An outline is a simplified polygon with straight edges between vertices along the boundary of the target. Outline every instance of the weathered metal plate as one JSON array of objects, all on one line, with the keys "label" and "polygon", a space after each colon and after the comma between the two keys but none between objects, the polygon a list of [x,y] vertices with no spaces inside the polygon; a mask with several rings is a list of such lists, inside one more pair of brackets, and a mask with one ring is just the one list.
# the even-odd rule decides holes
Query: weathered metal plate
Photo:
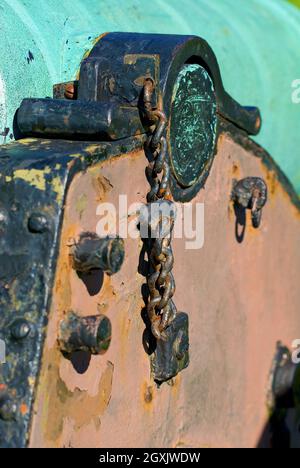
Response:
[{"label": "weathered metal plate", "polygon": [[216,112],[216,97],[212,80],[207,71],[201,66],[197,64],[188,64],[183,67],[178,76],[173,91],[170,118],[170,145],[171,161],[174,173],[179,183],[186,187],[193,185],[205,170],[213,158],[216,138],[217,119]]},{"label": "weathered metal plate", "polygon": [[[75,174],[96,161],[109,158],[110,154],[121,154],[125,145],[128,149],[141,146],[141,138],[134,138],[129,141],[124,140],[120,143],[99,143],[50,140],[26,139],[1,148],[0,167],[0,337],[6,344],[6,362],[0,365],[0,447],[24,447],[27,442],[31,416],[32,402],[37,378],[40,368],[40,361],[47,321],[56,263],[65,195],[69,183]],[[23,322],[30,331],[24,335]]]},{"label": "weathered metal plate", "polygon": [[[144,202],[146,193],[144,170],[147,163],[143,150],[97,164],[73,179],[67,199],[57,267],[55,285],[34,412],[30,447],[249,447],[268,444],[268,410],[266,404],[269,372],[278,339],[290,346],[300,325],[299,305],[300,293],[298,281],[300,270],[299,236],[300,232],[300,213],[289,187],[269,157],[242,135],[237,143],[227,132],[218,139],[218,150],[205,190],[197,195],[192,204],[205,202],[205,241],[202,249],[186,250],[185,239],[174,240],[175,274],[177,281],[176,303],[179,310],[188,310],[190,325],[190,366],[177,376],[172,385],[165,384],[157,388],[149,373],[149,357],[143,347],[144,324],[140,314],[144,306],[142,294],[146,271],[140,238],[125,240],[125,261],[119,273],[113,276],[94,276],[85,284],[70,267],[68,242],[82,231],[94,231],[99,220],[97,209],[99,203],[109,202],[119,207],[119,194],[128,195],[128,206],[134,202]],[[56,340],[60,321],[71,308],[84,316],[99,313],[107,314],[112,324],[112,342],[106,354],[99,356],[75,356],[71,362],[61,354]],[[238,224],[230,199],[233,180],[251,175],[263,177],[269,187],[269,200],[264,209],[261,227],[253,230],[249,213],[244,228]],[[291,440],[297,446],[297,418],[293,414]],[[289,255],[285,252],[288,243]]]}]

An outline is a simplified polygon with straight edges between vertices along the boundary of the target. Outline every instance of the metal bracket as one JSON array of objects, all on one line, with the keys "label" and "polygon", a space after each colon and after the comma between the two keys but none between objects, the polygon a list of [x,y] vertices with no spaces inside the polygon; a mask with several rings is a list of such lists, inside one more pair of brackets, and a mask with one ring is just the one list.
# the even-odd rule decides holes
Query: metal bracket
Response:
[{"label": "metal bracket", "polygon": [[171,379],[184,369],[189,365],[189,337],[188,330],[189,326],[188,321],[188,315],[180,311],[175,318],[165,330],[166,338],[165,340],[156,340],[156,348],[151,358],[151,369],[154,379],[160,384]]},{"label": "metal bracket", "polygon": [[266,184],[262,178],[256,177],[248,177],[237,181],[233,180],[233,187],[231,197],[232,201],[238,205],[243,209],[251,209],[252,224],[254,228],[258,228],[261,222],[262,210],[267,201],[267,188]]},{"label": "metal bracket", "polygon": [[[54,87],[54,96],[59,99],[24,99],[17,114],[17,122],[20,133],[26,136],[73,139],[104,140],[117,140],[129,137],[134,137],[148,132],[150,123],[145,120],[141,111],[142,90],[146,78],[153,79],[152,107],[163,108],[169,123],[167,130],[167,150],[171,168],[170,187],[175,201],[190,201],[204,184],[208,175],[215,153],[217,119],[219,115],[251,134],[258,133],[261,123],[259,109],[252,107],[242,107],[228,95],[224,89],[218,64],[213,51],[203,39],[195,36],[125,33],[109,33],[102,36],[81,64],[78,82],[62,83]],[[178,154],[178,137],[181,142],[181,152]],[[188,108],[193,110],[189,112],[183,112]]]}]

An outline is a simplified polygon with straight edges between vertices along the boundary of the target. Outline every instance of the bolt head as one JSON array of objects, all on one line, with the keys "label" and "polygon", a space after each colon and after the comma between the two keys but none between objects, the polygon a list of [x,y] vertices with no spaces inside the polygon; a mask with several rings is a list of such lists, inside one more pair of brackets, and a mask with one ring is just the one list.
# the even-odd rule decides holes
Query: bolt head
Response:
[{"label": "bolt head", "polygon": [[32,213],[28,221],[28,228],[30,232],[35,233],[41,233],[45,232],[48,228],[48,222],[47,218],[44,214],[40,213]]},{"label": "bolt head", "polygon": [[31,330],[31,327],[29,323],[26,319],[16,319],[13,323],[11,327],[11,333],[12,337],[16,340],[22,340],[26,338],[29,334]]},{"label": "bolt head", "polygon": [[5,210],[1,209],[0,212],[0,230],[4,229],[7,224],[8,220],[7,212]]},{"label": "bolt head", "polygon": [[18,406],[17,405],[8,395],[5,395],[0,398],[0,418],[4,421],[11,421],[16,419],[16,415],[18,410]]}]

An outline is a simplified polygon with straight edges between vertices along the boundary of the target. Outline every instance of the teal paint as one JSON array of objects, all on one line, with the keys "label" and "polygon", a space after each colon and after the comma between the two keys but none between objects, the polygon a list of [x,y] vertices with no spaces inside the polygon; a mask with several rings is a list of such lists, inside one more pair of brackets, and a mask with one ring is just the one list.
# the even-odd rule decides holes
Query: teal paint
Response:
[{"label": "teal paint", "polygon": [[170,124],[171,162],[173,166],[175,176],[182,186],[188,187],[194,184],[205,170],[213,157],[215,144],[217,120],[216,109],[216,101],[213,83],[209,75],[205,69],[199,65],[195,64],[190,64],[183,67],[178,76],[173,91]]},{"label": "teal paint", "polygon": [[0,136],[0,143],[8,142],[14,114],[22,98],[51,96],[53,83],[74,79],[78,70],[78,65],[83,55],[91,46],[97,35],[107,31],[130,31],[187,34],[195,34],[205,38],[212,47],[217,56],[227,91],[242,104],[260,106],[263,119],[263,127],[256,140],[267,149],[291,180],[300,194],[300,105],[292,102],[292,82],[299,78],[300,11],[284,0],[209,0],[187,0],[183,3],[178,0],[129,0],[112,0],[0,0],[0,20],[1,42],[0,67],[0,133],[6,128],[10,129],[6,137]]}]

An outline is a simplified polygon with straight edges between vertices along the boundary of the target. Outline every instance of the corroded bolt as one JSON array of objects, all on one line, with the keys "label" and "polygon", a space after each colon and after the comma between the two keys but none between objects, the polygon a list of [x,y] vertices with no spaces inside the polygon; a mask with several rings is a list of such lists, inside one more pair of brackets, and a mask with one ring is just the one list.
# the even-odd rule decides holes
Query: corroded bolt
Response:
[{"label": "corroded bolt", "polygon": [[11,399],[7,393],[3,393],[5,394],[0,395],[0,419],[4,420],[5,421],[11,421],[16,419],[18,408],[17,404]]},{"label": "corroded bolt", "polygon": [[75,98],[75,87],[73,83],[68,83],[65,87],[64,94],[65,98],[71,100]]},{"label": "corroded bolt", "polygon": [[65,353],[70,354],[76,351],[85,351],[96,355],[105,353],[110,345],[111,337],[111,324],[109,319],[105,315],[100,315],[81,317],[73,312],[70,312],[67,318],[60,323],[59,338],[60,350]]},{"label": "corroded bolt", "polygon": [[41,233],[45,232],[48,228],[48,220],[46,216],[44,214],[36,212],[37,213],[32,213],[28,220],[28,228],[30,232],[35,233]]},{"label": "corroded bolt", "polygon": [[268,194],[267,186],[263,179],[256,177],[247,177],[238,181],[234,180],[232,192],[231,197],[235,204],[237,204],[244,209],[251,209],[252,224],[254,228],[258,228],[260,224],[261,220],[262,213],[262,209],[266,203]]},{"label": "corroded bolt", "polygon": [[31,327],[29,323],[26,319],[19,318],[14,321],[11,326],[11,333],[12,337],[16,340],[21,340],[26,338],[29,334],[31,330]]},{"label": "corroded bolt", "polygon": [[95,233],[83,233],[80,237],[79,242],[72,246],[70,252],[72,267],[79,272],[88,272],[95,269],[100,269],[109,274],[113,274],[119,271],[123,263],[125,254],[124,247],[124,241],[119,238],[99,238]]}]

